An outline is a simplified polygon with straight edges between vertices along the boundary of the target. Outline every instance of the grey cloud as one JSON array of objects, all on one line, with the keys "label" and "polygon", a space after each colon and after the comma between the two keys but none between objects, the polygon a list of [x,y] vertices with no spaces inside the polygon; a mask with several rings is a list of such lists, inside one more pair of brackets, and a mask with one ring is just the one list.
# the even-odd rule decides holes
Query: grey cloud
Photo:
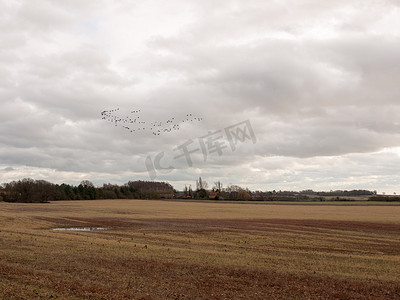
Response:
[{"label": "grey cloud", "polygon": [[[385,147],[396,146],[399,142],[399,130],[396,114],[387,114],[388,104],[394,111],[398,110],[398,86],[395,80],[399,74],[396,62],[399,44],[398,39],[389,36],[384,38],[368,33],[346,34],[323,41],[308,39],[299,41],[270,38],[264,38],[251,43],[233,46],[208,43],[211,37],[197,40],[187,31],[183,36],[170,38],[160,37],[153,38],[149,43],[150,49],[161,49],[166,55],[153,57],[156,62],[147,69],[152,72],[171,70],[185,75],[185,82],[189,82],[194,86],[204,85],[220,92],[221,97],[203,101],[212,107],[222,106],[230,118],[238,111],[257,109],[265,116],[263,124],[256,123],[262,133],[265,127],[271,127],[268,115],[280,116],[279,122],[289,124],[283,128],[277,128],[273,137],[276,141],[275,145],[266,148],[265,153],[305,157],[317,155],[341,155],[347,153],[376,151]],[[305,108],[326,111],[333,109],[337,113],[329,113],[301,125],[303,116],[295,114]],[[216,33],[210,29],[205,31],[213,36],[219,32],[216,28]],[[271,135],[263,136],[265,141],[270,140]],[[257,119],[257,114],[249,116]]]},{"label": "grey cloud", "polygon": [[15,169],[11,167],[7,167],[2,170],[6,172],[14,171]]},{"label": "grey cloud", "polygon": [[17,13],[17,17],[28,24],[26,26],[32,27],[38,30],[47,30],[52,29],[53,26],[65,26],[72,23],[72,16],[64,9],[52,1],[34,0],[30,0],[32,1],[23,2],[20,7]]},{"label": "grey cloud", "polygon": [[[129,39],[134,39],[135,27],[128,39],[118,42],[129,49],[124,55],[114,53],[113,45],[108,45],[109,32],[103,32],[116,15],[144,7],[127,1],[112,4],[108,2],[56,1],[34,1],[16,6],[2,5],[7,14],[2,13],[0,28],[9,28],[1,31],[0,76],[2,107],[0,114],[0,164],[6,168],[11,167],[18,171],[20,166],[64,172],[90,173],[93,177],[124,180],[130,176],[147,176],[144,162],[147,155],[167,151],[186,141],[244,120],[250,120],[257,135],[257,144],[245,143],[234,152],[212,157],[203,163],[201,154],[195,157],[196,165],[188,169],[184,162],[177,162],[176,170],[160,177],[180,183],[201,174],[210,178],[223,178],[225,182],[242,182],[249,185],[260,185],[263,180],[272,183],[287,181],[287,186],[300,186],[302,177],[311,186],[313,182],[322,184],[341,177],[348,171],[355,176],[362,176],[345,168],[351,161],[361,170],[363,165],[377,167],[375,160],[386,165],[376,171],[385,183],[393,171],[387,162],[398,160],[396,155],[370,154],[388,147],[398,147],[400,143],[398,115],[400,108],[398,101],[400,91],[396,80],[399,76],[399,41],[393,30],[386,32],[377,26],[399,4],[394,1],[378,1],[367,4],[362,0],[329,2],[292,0],[278,3],[261,1],[212,1],[190,2],[173,1],[173,5],[193,14],[192,21],[184,25],[174,34],[166,35],[162,33],[148,36],[146,44],[129,44]],[[121,107],[121,113],[128,114],[130,109],[143,108],[145,118],[152,120],[193,112],[205,118],[203,123],[186,127],[178,133],[155,139],[144,134],[134,135],[101,120],[100,111]],[[344,171],[330,175],[329,157],[334,157]]]}]

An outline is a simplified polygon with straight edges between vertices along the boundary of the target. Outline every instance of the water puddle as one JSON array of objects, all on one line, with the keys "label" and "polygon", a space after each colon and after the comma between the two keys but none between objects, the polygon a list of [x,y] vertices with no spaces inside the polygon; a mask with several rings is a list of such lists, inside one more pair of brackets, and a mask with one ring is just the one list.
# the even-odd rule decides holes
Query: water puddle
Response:
[{"label": "water puddle", "polygon": [[108,230],[111,228],[101,227],[71,227],[67,228],[53,228],[49,230],[60,231],[97,231],[104,230]]}]

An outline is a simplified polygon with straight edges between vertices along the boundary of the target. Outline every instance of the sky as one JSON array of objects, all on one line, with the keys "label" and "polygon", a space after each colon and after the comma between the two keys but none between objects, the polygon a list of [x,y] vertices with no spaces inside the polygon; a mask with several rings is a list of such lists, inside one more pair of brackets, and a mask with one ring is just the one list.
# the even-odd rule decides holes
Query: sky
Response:
[{"label": "sky", "polygon": [[169,181],[177,190],[191,184],[200,176],[211,186],[217,181],[257,190],[334,190],[368,189],[389,194],[400,193],[400,4],[397,0],[349,0],[327,1],[313,0],[249,1],[219,0],[121,1],[89,0],[0,0],[0,183],[29,177],[57,183],[79,184],[84,179],[99,185],[106,183],[121,184],[136,180]]}]

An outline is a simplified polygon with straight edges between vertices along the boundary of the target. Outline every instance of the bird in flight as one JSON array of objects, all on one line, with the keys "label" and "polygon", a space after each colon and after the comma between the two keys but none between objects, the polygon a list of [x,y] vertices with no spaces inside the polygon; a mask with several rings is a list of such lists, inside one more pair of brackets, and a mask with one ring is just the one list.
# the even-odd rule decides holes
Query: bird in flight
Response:
[{"label": "bird in flight", "polygon": [[142,113],[140,109],[130,111],[130,114],[126,116],[117,115],[120,110],[119,107],[111,110],[105,110],[101,112],[101,118],[106,121],[112,123],[115,127],[119,126],[128,131],[132,133],[139,132],[149,131],[155,136],[159,136],[162,134],[169,133],[180,130],[183,123],[196,122],[200,122],[204,119],[191,113],[186,114],[186,116],[182,118],[175,117],[171,117],[165,120],[146,121],[141,119],[139,114]]}]

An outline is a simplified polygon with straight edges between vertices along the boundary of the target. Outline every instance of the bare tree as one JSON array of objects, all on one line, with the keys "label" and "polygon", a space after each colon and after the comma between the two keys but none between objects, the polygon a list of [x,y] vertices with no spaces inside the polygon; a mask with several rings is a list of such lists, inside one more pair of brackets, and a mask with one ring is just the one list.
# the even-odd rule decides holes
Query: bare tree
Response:
[{"label": "bare tree", "polygon": [[189,187],[188,193],[190,193],[188,195],[192,197],[193,193],[191,186],[190,184]]},{"label": "bare tree", "polygon": [[219,192],[221,192],[223,188],[223,184],[219,181],[215,182],[214,183],[214,189]]},{"label": "bare tree", "polygon": [[202,179],[200,176],[198,180],[196,180],[196,189],[197,191],[202,190],[206,190],[208,188],[208,184],[207,181],[203,180]]},{"label": "bare tree", "polygon": [[80,184],[85,187],[94,187],[94,185],[91,181],[87,180],[82,180]]},{"label": "bare tree", "polygon": [[229,192],[237,192],[241,190],[242,190],[244,189],[237,185],[233,185],[231,184],[227,186],[226,191]]}]

